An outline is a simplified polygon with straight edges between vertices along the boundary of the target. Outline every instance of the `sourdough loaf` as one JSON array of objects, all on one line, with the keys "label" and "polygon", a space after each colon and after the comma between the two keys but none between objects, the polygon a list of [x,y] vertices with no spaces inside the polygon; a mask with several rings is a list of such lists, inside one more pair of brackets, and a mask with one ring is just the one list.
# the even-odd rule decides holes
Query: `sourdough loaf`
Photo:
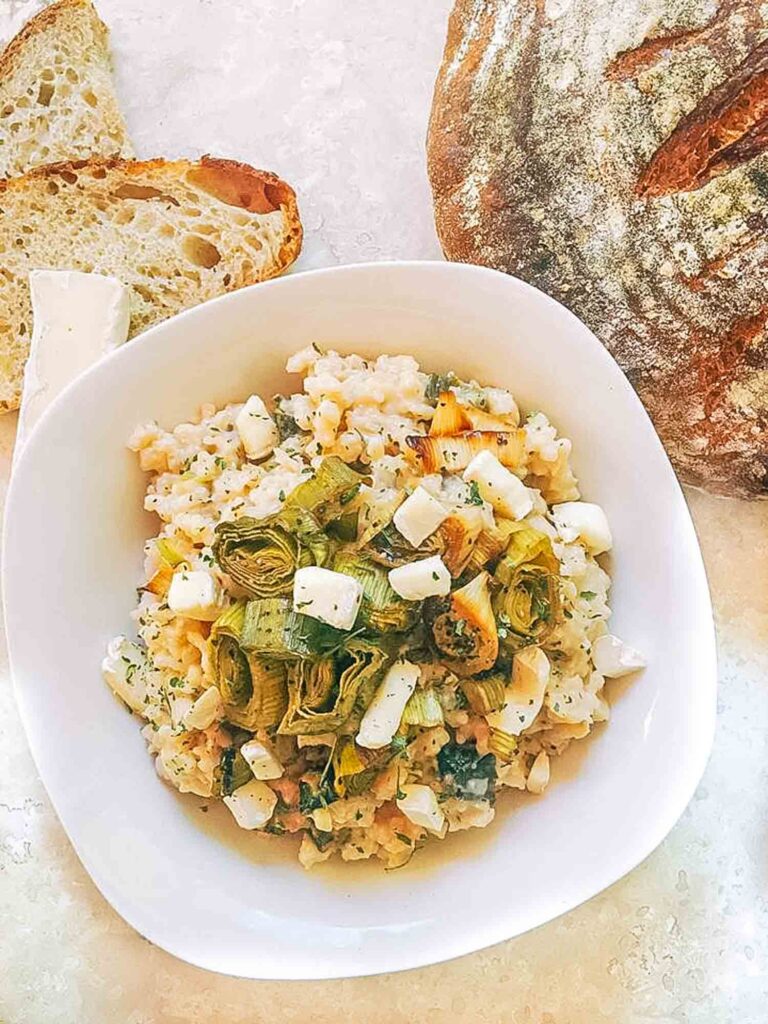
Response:
[{"label": "sourdough loaf", "polygon": [[439,235],[447,258],[489,265],[521,277],[559,299],[587,322],[618,360],[647,407],[682,479],[722,494],[768,496],[768,154],[768,8],[750,0],[625,0],[456,0],[435,94],[427,148]]},{"label": "sourdough loaf", "polygon": [[114,275],[131,288],[131,331],[132,335],[182,310],[223,293],[276,276],[293,263],[301,248],[302,232],[294,191],[276,176],[240,163],[205,157],[200,162],[155,160],[144,162],[100,159],[41,167],[24,176],[0,182],[0,412],[18,408],[32,325],[28,277],[30,269],[68,269]]}]

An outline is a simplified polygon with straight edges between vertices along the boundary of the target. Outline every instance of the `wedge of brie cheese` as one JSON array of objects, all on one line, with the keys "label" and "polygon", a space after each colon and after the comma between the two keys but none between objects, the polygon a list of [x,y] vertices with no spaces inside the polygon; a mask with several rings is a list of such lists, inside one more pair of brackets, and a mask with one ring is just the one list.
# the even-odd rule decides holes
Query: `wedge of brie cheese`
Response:
[{"label": "wedge of brie cheese", "polygon": [[130,289],[114,277],[73,271],[33,270],[29,276],[33,315],[33,330],[25,373],[15,453],[20,452],[31,430],[46,408],[70,382],[108,352],[127,340],[130,315],[129,303]]}]

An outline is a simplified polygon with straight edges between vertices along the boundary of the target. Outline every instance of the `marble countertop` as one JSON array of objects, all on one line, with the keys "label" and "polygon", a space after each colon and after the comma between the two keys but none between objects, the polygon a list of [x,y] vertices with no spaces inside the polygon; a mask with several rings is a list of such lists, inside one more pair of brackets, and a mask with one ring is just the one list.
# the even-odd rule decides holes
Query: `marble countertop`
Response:
[{"label": "marble countertop", "polygon": [[[765,1024],[768,999],[768,504],[750,504],[688,493],[714,595],[720,654],[719,722],[712,759],[693,801],[669,837],[643,865],[590,903],[525,936],[457,961],[400,975],[320,983],[251,982],[212,975],[177,961],[134,933],[99,895],[74,854],[37,777],[12,696],[4,647],[0,653],[0,1021],[4,1024],[152,1024],[288,1022],[398,1024],[429,1019],[434,1024],[725,1024]],[[451,0],[96,0],[112,32],[118,85],[138,154],[148,157],[215,152],[277,171],[298,187],[308,242],[299,268],[392,257],[439,257],[424,164],[424,133]],[[7,38],[39,4],[38,0],[0,0],[0,39]],[[0,418],[0,466],[3,496],[9,473],[16,417]]]}]

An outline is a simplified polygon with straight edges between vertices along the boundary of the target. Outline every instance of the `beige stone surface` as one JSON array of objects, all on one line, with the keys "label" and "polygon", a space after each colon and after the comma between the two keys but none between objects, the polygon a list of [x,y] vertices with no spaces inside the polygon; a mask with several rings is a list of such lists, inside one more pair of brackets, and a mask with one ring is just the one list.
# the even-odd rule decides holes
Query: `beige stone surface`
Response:
[{"label": "beige stone surface", "polygon": [[[5,654],[0,661],[0,1020],[7,1024],[284,1024],[291,1022],[378,1024],[732,1024],[765,1024],[768,1011],[768,503],[751,505],[688,494],[704,550],[715,602],[720,649],[719,724],[711,763],[691,805],[666,841],[645,863],[602,895],[564,917],[516,940],[453,962],[400,975],[320,983],[275,984],[222,978],[188,966],[150,945],[124,924],[96,891],[65,838],[35,771],[12,697]],[[101,0],[98,7],[113,30],[119,84],[137,149],[144,156],[212,151],[274,168],[299,186],[309,240],[302,266],[391,256],[426,258],[437,255],[423,161],[423,139],[432,81],[442,45],[448,0]],[[25,0],[0,0],[0,37],[7,36],[36,5]],[[0,419],[0,477],[4,496],[15,427],[14,417]],[[41,500],[56,504],[41,480]]]}]

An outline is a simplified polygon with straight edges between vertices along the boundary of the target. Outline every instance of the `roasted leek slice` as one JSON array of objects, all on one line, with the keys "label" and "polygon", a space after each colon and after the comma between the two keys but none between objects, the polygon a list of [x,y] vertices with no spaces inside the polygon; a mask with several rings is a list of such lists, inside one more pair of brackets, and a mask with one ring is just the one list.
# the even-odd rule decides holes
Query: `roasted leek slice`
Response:
[{"label": "roasted leek slice", "polygon": [[433,418],[430,425],[429,437],[450,437],[472,429],[472,424],[467,413],[459,403],[453,391],[447,390],[439,394]]},{"label": "roasted leek slice", "polygon": [[525,453],[526,434],[523,429],[507,431],[469,431],[453,437],[441,437],[414,435],[406,436],[406,445],[414,452],[420,463],[424,473],[430,474],[442,471],[457,472],[466,468],[471,460],[481,451],[489,451],[496,456],[503,465],[514,468],[522,464]]}]

